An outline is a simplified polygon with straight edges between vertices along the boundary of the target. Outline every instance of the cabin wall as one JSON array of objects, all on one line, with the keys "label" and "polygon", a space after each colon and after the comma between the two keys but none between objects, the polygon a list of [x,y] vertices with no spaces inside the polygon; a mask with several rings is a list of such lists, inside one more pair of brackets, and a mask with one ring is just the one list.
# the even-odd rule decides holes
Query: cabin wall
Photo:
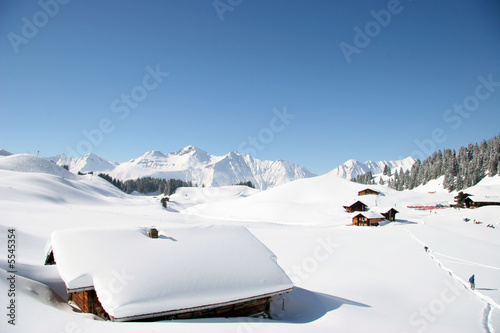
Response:
[{"label": "cabin wall", "polygon": [[364,190],[358,192],[358,196],[369,195],[378,195],[379,193],[379,192],[368,189]]},{"label": "cabin wall", "polygon": [[97,315],[97,316],[106,319],[110,317],[103,308],[94,290],[87,290],[83,291],[68,293],[68,301],[73,301],[83,312],[87,313],[91,313]]},{"label": "cabin wall", "polygon": [[367,206],[359,202],[356,203],[350,206],[345,208],[347,212],[365,211],[367,210]]},{"label": "cabin wall", "polygon": [[270,317],[270,304],[274,298],[270,297],[263,298],[235,304],[196,311],[187,311],[182,313],[171,315],[162,315],[146,319],[138,320],[136,321],[147,322],[163,320],[186,319],[221,317],[241,317],[250,316],[262,313]]}]

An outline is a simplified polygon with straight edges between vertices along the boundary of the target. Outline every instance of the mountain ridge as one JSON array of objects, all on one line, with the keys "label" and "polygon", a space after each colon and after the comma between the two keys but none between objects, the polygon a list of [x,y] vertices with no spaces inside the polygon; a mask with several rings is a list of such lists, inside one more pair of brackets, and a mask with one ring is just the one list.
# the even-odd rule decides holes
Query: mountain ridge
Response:
[{"label": "mountain ridge", "polygon": [[106,160],[94,154],[90,154],[79,158],[69,158],[65,153],[47,158],[59,165],[68,165],[70,171],[74,173],[91,171],[107,173],[114,178],[124,180],[146,177],[163,178],[168,179],[173,178],[192,182],[201,186],[220,186],[231,185],[243,182],[251,181],[254,186],[262,190],[289,182],[296,179],[317,176],[302,166],[283,160],[272,161],[256,159],[249,155],[233,151],[221,156],[212,155],[200,148],[190,145],[179,150],[166,154],[158,150],[151,150],[138,157],[122,163]]},{"label": "mountain ridge", "polygon": [[360,175],[370,172],[374,175],[382,173],[385,167],[386,166],[390,168],[391,172],[399,170],[401,167],[403,171],[410,170],[413,165],[417,160],[411,157],[406,158],[401,160],[389,161],[385,160],[379,161],[373,161],[369,160],[365,162],[361,162],[357,160],[351,159],[342,164],[334,169],[327,173],[339,177],[346,179],[351,180],[355,178]]}]

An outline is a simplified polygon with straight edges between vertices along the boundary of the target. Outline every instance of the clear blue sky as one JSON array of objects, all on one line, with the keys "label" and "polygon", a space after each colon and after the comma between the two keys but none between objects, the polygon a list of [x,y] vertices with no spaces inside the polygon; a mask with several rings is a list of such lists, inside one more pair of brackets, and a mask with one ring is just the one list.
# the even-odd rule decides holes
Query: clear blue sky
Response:
[{"label": "clear blue sky", "polygon": [[493,137],[500,132],[500,2],[491,0],[345,1],[246,0],[110,1],[47,0],[35,1],[4,0],[0,5],[0,147],[15,153],[31,153],[49,156],[64,152],[73,156],[92,152],[110,160],[124,161],[140,156],[147,150],[174,151],[188,145],[195,145],[217,156],[235,149],[261,159],[283,159],[302,165],[319,174],[329,171],[348,159],[369,160],[394,160],[408,156],[425,157],[432,149],[454,148]]}]

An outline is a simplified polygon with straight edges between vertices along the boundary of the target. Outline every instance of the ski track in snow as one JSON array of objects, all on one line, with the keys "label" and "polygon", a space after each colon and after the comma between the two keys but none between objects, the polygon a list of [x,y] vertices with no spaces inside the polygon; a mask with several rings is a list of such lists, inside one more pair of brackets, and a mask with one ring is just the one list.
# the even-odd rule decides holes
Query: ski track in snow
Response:
[{"label": "ski track in snow", "polygon": [[[494,308],[500,309],[500,305],[499,305],[492,299],[476,290],[471,290],[468,285],[468,282],[464,280],[457,275],[449,268],[443,265],[443,263],[434,256],[433,253],[439,255],[451,258],[465,262],[494,269],[499,269],[499,268],[491,266],[476,263],[468,261],[453,257],[448,256],[435,252],[428,250],[428,253],[431,259],[437,263],[438,267],[446,271],[451,277],[457,281],[467,290],[472,292],[483,301],[487,304],[483,312],[482,323],[484,329],[486,333],[494,333],[495,331],[491,324],[491,319]],[[407,232],[410,237],[411,238],[426,247],[426,243],[417,238],[415,235],[405,228],[401,226],[397,227]]]}]

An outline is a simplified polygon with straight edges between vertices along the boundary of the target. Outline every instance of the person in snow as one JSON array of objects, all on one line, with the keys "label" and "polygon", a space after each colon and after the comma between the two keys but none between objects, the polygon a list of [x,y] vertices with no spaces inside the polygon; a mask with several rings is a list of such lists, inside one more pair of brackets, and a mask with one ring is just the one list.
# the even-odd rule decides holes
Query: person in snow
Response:
[{"label": "person in snow", "polygon": [[475,275],[473,274],[469,279],[470,286],[473,291],[475,288]]}]

